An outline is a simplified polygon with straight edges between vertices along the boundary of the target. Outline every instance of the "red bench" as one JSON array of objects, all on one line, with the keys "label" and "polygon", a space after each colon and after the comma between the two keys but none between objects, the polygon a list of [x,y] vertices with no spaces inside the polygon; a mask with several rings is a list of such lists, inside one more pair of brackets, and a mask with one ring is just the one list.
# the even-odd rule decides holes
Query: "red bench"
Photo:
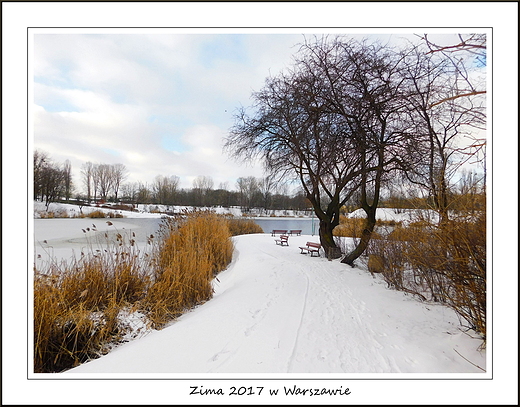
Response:
[{"label": "red bench", "polygon": [[321,248],[321,244],[313,242],[307,242],[305,247],[299,247],[301,250],[301,254],[305,254],[310,253],[312,258],[313,257],[315,252],[319,258],[319,254],[320,255],[319,251]]},{"label": "red bench", "polygon": [[287,234],[287,230],[272,230],[272,236],[275,236],[276,234],[285,235]]},{"label": "red bench", "polygon": [[302,230],[290,230],[289,233],[291,235],[299,235],[297,236],[301,235]]},{"label": "red bench", "polygon": [[287,235],[281,235],[279,239],[275,239],[276,244],[282,245],[280,246],[287,245],[288,247],[288,240],[289,236]]}]

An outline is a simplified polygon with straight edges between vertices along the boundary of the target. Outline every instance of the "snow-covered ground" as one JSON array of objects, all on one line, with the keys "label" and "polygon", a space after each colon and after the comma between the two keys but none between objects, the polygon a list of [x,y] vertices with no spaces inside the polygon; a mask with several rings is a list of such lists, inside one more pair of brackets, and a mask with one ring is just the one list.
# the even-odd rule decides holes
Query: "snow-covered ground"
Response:
[{"label": "snow-covered ground", "polygon": [[[54,213],[56,217],[79,217],[81,214],[86,215],[97,210],[114,216],[119,215],[126,218],[159,218],[167,212],[181,213],[185,210],[189,210],[193,208],[189,206],[150,204],[139,204],[135,209],[131,211],[112,208],[115,204],[108,203],[101,205],[84,206],[80,207],[74,204],[54,203],[50,203],[47,209],[44,202],[34,201],[34,219],[45,217],[49,213]],[[272,216],[281,217],[301,217],[310,216],[310,211],[280,210],[271,210],[267,211],[261,208],[252,208],[246,215],[250,217],[268,217]],[[219,214],[227,214],[235,216],[243,216],[244,214],[239,207],[227,207],[218,206],[207,208]]]},{"label": "snow-covered ground", "polygon": [[321,374],[372,373],[467,373],[469,377],[483,374],[486,367],[486,352],[477,350],[482,341],[461,331],[457,317],[454,312],[441,305],[420,302],[402,293],[386,289],[386,283],[364,270],[349,267],[336,261],[302,255],[299,248],[309,240],[309,236],[289,237],[289,246],[278,246],[269,234],[237,236],[234,261],[214,282],[215,293],[214,298],[181,317],[170,326],[117,348],[107,355],[70,370],[65,374],[108,373],[251,373],[256,374],[314,373]]},{"label": "snow-covered ground", "polygon": [[[486,392],[498,380],[491,380],[498,364],[492,357],[498,352],[489,346],[494,335],[488,336],[488,350],[479,351],[480,340],[473,332],[464,332],[455,313],[442,305],[422,302],[404,293],[388,289],[379,276],[374,277],[362,266],[352,268],[338,262],[300,254],[299,246],[310,240],[319,241],[317,236],[290,236],[288,248],[276,245],[269,233],[234,237],[236,251],[231,265],[214,280],[215,295],[212,299],[185,314],[161,331],[150,331],[144,336],[117,347],[107,355],[60,374],[31,374],[29,350],[28,363],[30,386],[42,388],[42,393],[24,392],[24,401],[35,403],[44,400],[52,404],[225,404],[412,404],[493,403],[493,392]],[[341,389],[336,396],[309,397],[309,392],[295,396],[284,396],[294,386],[302,390],[309,388]],[[254,395],[232,397],[232,389],[240,386]],[[515,376],[508,375],[500,381],[516,386]],[[66,239],[67,231],[56,228],[57,239]],[[225,395],[203,393],[210,388],[215,394],[219,388]],[[510,367],[518,362],[514,358],[505,362]],[[510,348],[506,353],[514,357],[517,351]],[[280,395],[270,394],[274,389],[280,390]],[[144,212],[141,216],[158,216]],[[100,219],[84,219],[96,223]]]},{"label": "snow-covered ground", "polygon": [[[377,208],[376,211],[376,220],[401,222],[405,224],[416,221],[420,218],[424,218],[433,222],[437,222],[438,216],[434,210],[412,209],[379,208]],[[358,209],[348,214],[348,217],[353,218],[366,218],[366,215],[363,209]]]}]

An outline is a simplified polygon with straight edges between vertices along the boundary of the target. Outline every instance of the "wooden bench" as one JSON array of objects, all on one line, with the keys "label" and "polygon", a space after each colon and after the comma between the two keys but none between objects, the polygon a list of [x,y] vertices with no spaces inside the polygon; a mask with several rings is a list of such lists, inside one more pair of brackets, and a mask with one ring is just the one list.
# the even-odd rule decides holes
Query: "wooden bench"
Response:
[{"label": "wooden bench", "polygon": [[291,235],[296,235],[300,236],[302,231],[303,230],[290,230],[289,233]]},{"label": "wooden bench", "polygon": [[321,244],[313,242],[307,242],[305,247],[299,247],[301,250],[301,254],[305,254],[310,253],[312,258],[313,257],[315,252],[319,258],[319,254],[320,255],[319,251],[321,247]]},{"label": "wooden bench", "polygon": [[288,240],[289,236],[287,235],[281,235],[279,239],[275,239],[276,244],[278,244],[282,246],[284,245],[288,246]]},{"label": "wooden bench", "polygon": [[275,236],[276,234],[285,235],[287,234],[287,230],[272,230],[272,236]]}]

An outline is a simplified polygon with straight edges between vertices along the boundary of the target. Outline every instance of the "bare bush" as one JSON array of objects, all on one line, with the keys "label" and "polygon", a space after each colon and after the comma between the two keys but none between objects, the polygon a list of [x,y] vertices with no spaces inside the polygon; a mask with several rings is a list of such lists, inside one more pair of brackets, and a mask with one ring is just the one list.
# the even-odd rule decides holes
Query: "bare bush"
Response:
[{"label": "bare bush", "polygon": [[485,338],[486,332],[486,226],[485,211],[475,218],[469,219],[450,220],[439,225],[422,220],[405,227],[398,227],[390,235],[372,247],[372,252],[383,259],[384,269],[382,276],[390,287],[412,293],[423,298],[443,303],[452,308],[468,323],[468,327],[479,333]]}]

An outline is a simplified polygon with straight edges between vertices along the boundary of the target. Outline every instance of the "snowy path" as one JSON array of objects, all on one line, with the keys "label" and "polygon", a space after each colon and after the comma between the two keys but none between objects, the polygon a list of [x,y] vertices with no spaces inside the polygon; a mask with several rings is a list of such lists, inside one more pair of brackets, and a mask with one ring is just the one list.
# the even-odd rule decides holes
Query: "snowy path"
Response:
[{"label": "snowy path", "polygon": [[318,241],[317,237],[306,236],[290,237],[288,247],[277,246],[270,234],[241,236],[235,239],[235,257],[229,268],[218,276],[213,299],[184,315],[169,327],[119,347],[107,355],[71,370],[68,373],[484,373],[457,354],[456,350],[474,363],[485,369],[485,354],[475,351],[481,342],[461,333],[456,315],[449,309],[439,305],[422,303],[402,293],[386,289],[386,284],[363,270],[346,266],[336,261],[302,255],[297,247],[309,240]]}]

